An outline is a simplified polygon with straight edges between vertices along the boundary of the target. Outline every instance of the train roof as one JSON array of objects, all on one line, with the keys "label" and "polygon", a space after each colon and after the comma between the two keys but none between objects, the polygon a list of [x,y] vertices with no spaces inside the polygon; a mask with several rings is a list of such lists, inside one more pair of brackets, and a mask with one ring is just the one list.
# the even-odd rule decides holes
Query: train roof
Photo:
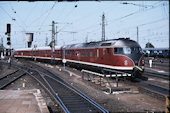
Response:
[{"label": "train roof", "polygon": [[102,41],[91,42],[87,43],[82,43],[69,45],[63,46],[63,48],[68,49],[83,48],[91,48],[102,47],[106,47],[107,45],[107,47],[111,46],[109,47],[113,46],[118,47],[124,47],[122,46],[126,47],[124,46],[131,47],[140,47],[140,45],[135,41],[131,40],[128,38],[121,38],[117,39],[114,39]]},{"label": "train roof", "polygon": [[[47,47],[37,47],[36,46],[36,50],[51,50],[51,47],[49,46],[45,46]],[[16,49],[16,51],[31,50],[35,49],[35,48],[19,48],[21,49]],[[60,49],[60,46],[55,46],[55,49]]]}]

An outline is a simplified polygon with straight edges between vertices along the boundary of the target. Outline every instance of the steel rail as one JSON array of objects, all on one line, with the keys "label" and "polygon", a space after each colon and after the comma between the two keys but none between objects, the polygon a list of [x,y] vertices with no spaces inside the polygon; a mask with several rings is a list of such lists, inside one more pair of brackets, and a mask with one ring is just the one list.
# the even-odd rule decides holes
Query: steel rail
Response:
[{"label": "steel rail", "polygon": [[169,79],[169,76],[167,74],[163,74],[154,72],[150,72],[145,70],[144,74],[148,74],[146,75],[148,76],[158,77],[164,79]]},{"label": "steel rail", "polygon": [[[16,77],[12,79],[12,78],[7,82],[1,86],[0,85],[0,89],[2,89],[17,79],[26,74],[24,73],[21,74]],[[1,78],[1,80],[2,80],[2,79]]]},{"label": "steel rail", "polygon": [[[139,85],[138,83],[138,86],[143,88],[147,90],[161,95],[162,96],[167,96],[169,93],[169,88],[161,86],[161,85],[156,84],[141,80],[142,79],[134,79],[136,80],[142,83]],[[143,83],[145,84],[142,84]],[[154,89],[155,88],[157,89]]]},{"label": "steel rail", "polygon": [[64,104],[60,98],[56,93],[53,88],[52,88],[48,82],[44,77],[45,76],[47,76],[43,74],[45,73],[40,73],[40,74],[43,79],[47,84],[55,95],[56,95],[59,100],[59,101],[64,108],[67,112],[67,113],[71,113],[69,111]]},{"label": "steel rail", "polygon": [[74,92],[86,100],[100,110],[104,113],[108,113],[108,111],[97,105],[99,104],[95,103],[93,102],[95,101],[90,101],[93,99],[86,98],[88,97],[83,95],[85,94],[82,94],[74,89],[70,87],[58,80],[48,75],[44,75],[52,79],[66,87]]},{"label": "steel rail", "polygon": [[[65,113],[70,113],[67,111],[68,110],[64,108],[57,99],[59,97],[56,98],[48,88],[39,80],[34,76],[28,72],[22,69],[20,70],[22,70],[26,73],[32,77],[41,84],[41,85],[53,98],[59,105]],[[32,70],[31,68],[30,70]],[[35,71],[35,70],[34,69],[34,71]]]},{"label": "steel rail", "polygon": [[[42,68],[50,73],[50,75],[52,75],[60,79],[64,82],[71,87],[73,88],[71,89],[73,89],[80,94],[81,92],[81,94],[85,99],[86,97],[86,100],[92,101],[90,103],[92,104],[97,108],[104,113],[109,113],[109,112],[97,103],[95,101],[88,97],[83,93],[69,83],[62,78],[58,76],[55,76],[57,75],[52,72],[36,64],[33,65],[37,65],[38,67]],[[37,72],[39,72],[38,69]],[[28,68],[27,66],[26,68]]]},{"label": "steel rail", "polygon": [[57,77],[61,79],[71,87],[78,92],[82,93],[81,94],[92,102],[101,109],[103,109],[101,110],[105,112],[103,113],[109,113],[109,111],[105,109],[100,105],[93,100],[87,96],[82,92],[68,82],[62,78],[58,76],[57,76],[52,72],[48,70],[46,70]]},{"label": "steel rail", "polygon": [[2,76],[0,76],[0,80],[6,77],[7,76],[8,76],[15,73],[19,71],[20,70],[16,70],[12,72]]},{"label": "steel rail", "polygon": [[87,96],[82,92],[76,88],[68,82],[59,76],[56,76],[56,74],[52,72],[51,71],[46,69],[47,68],[43,68],[43,67],[38,65],[34,63],[34,65],[36,65],[41,68],[42,68],[54,76],[60,79],[66,83],[68,85],[78,92],[82,93],[80,94],[82,95],[93,103],[97,108],[101,109],[101,111],[103,111],[105,113],[109,113],[109,111],[105,109],[100,105],[93,100]]},{"label": "steel rail", "polygon": [[[42,82],[32,75],[32,74],[29,73],[28,70],[35,71],[39,73],[38,71],[35,70],[35,69],[28,68],[28,67],[22,66],[15,63],[15,64],[13,63],[12,65],[14,65],[16,68],[23,70],[26,73],[32,77],[42,85],[42,87],[44,87],[45,90],[51,95],[53,98],[60,106],[65,113],[69,113],[69,112],[67,112],[67,110],[60,103],[57,99],[50,91]],[[25,68],[24,70],[23,68]],[[18,66],[20,66],[18,67]],[[20,68],[19,68],[20,67]]]}]

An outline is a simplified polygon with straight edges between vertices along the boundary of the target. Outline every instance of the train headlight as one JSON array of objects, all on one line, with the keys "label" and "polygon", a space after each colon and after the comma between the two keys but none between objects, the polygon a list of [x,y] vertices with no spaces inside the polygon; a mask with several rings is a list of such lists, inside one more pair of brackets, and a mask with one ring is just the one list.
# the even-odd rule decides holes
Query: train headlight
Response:
[{"label": "train headlight", "polygon": [[143,66],[145,62],[143,59],[142,62]]},{"label": "train headlight", "polygon": [[126,59],[124,62],[124,65],[128,65],[128,61]]}]

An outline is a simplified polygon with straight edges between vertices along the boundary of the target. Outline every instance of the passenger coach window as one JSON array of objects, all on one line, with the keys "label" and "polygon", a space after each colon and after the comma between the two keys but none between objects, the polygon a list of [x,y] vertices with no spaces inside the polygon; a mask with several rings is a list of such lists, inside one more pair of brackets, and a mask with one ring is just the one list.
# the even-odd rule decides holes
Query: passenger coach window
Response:
[{"label": "passenger coach window", "polygon": [[114,48],[114,54],[123,54],[123,48]]},{"label": "passenger coach window", "polygon": [[88,55],[88,50],[85,50],[85,53],[87,57]]},{"label": "passenger coach window", "polygon": [[84,55],[84,50],[81,51],[82,55],[83,57]]},{"label": "passenger coach window", "polygon": [[72,56],[74,56],[74,50],[72,50]]},{"label": "passenger coach window", "polygon": [[93,55],[93,50],[90,50],[90,57],[94,56]]}]

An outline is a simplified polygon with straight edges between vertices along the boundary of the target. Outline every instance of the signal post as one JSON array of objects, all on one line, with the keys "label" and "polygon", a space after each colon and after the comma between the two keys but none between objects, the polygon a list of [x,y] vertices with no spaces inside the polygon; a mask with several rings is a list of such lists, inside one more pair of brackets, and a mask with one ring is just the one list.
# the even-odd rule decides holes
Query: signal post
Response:
[{"label": "signal post", "polygon": [[7,24],[7,32],[5,33],[7,36],[7,47],[8,45],[6,52],[6,54],[8,59],[9,67],[10,69],[11,63],[11,42],[10,38],[11,28],[11,24]]}]

